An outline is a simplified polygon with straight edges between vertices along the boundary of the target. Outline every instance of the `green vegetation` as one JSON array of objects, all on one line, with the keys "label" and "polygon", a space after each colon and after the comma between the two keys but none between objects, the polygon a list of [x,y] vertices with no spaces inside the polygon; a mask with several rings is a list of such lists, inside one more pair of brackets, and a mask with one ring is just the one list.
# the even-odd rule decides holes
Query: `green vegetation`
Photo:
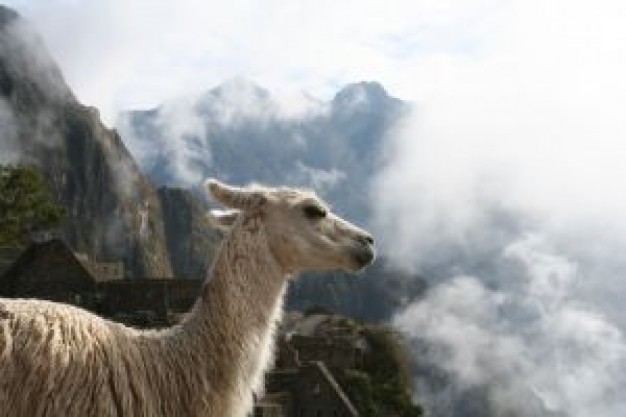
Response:
[{"label": "green vegetation", "polygon": [[400,417],[418,417],[423,415],[423,409],[418,405],[413,404],[410,393],[410,361],[408,353],[399,335],[387,326],[369,325],[363,329],[363,333],[369,345],[370,349],[366,356],[363,370],[348,369],[340,370],[337,376],[340,383],[364,417],[374,417],[384,415],[392,415]]},{"label": "green vegetation", "polygon": [[31,166],[0,166],[0,246],[26,246],[34,233],[49,230],[59,224],[64,215],[64,210],[53,201],[44,178],[36,168]]}]

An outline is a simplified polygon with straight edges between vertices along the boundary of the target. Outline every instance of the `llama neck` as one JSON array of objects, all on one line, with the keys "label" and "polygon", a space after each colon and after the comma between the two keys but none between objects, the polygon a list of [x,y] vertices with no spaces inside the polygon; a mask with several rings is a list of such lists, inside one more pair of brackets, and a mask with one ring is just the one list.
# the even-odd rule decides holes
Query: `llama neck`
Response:
[{"label": "llama neck", "polygon": [[286,283],[285,273],[268,248],[263,226],[254,219],[244,219],[243,223],[236,226],[222,244],[213,265],[212,274],[204,284],[202,297],[194,308],[188,320],[183,326],[189,330],[188,335],[196,340],[194,344],[202,349],[212,369],[205,370],[222,383],[230,391],[221,394],[228,396],[233,394],[236,401],[247,403],[252,400],[252,392],[261,388],[263,373],[272,358],[275,323],[280,320]]}]

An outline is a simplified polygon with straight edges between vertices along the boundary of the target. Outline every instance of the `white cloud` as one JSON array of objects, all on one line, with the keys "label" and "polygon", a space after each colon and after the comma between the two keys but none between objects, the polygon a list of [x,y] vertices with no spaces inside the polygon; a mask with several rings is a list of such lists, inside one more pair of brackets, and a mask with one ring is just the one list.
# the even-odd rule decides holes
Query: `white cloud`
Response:
[{"label": "white cloud", "polygon": [[528,236],[512,243],[501,253],[501,276],[512,275],[516,277],[494,289],[485,285],[482,277],[458,276],[432,289],[423,301],[413,304],[396,316],[394,323],[419,346],[419,341],[426,341],[431,348],[417,354],[422,366],[435,366],[449,374],[454,389],[448,390],[423,376],[418,377],[419,394],[438,414],[463,415],[457,398],[474,388],[487,387],[487,408],[495,415],[545,415],[549,412],[560,412],[572,417],[594,415],[610,417],[623,415],[626,403],[622,398],[611,398],[609,392],[622,392],[626,387],[626,341],[622,332],[595,308],[577,298],[576,281],[587,278],[578,274],[576,266],[569,260],[551,252],[539,236]]},{"label": "white cloud", "polygon": [[[491,381],[509,391],[497,393],[501,407],[516,408],[515,397],[522,398],[530,391],[540,398],[544,407],[565,411],[569,415],[623,415],[626,405],[612,390],[623,385],[625,316],[621,307],[626,265],[617,254],[626,251],[626,195],[622,191],[621,178],[626,177],[626,125],[621,114],[626,106],[626,26],[626,6],[620,2],[532,2],[510,1],[490,10],[474,29],[481,46],[470,55],[444,53],[426,58],[422,74],[434,83],[424,90],[414,116],[390,140],[388,163],[371,195],[377,203],[377,237],[400,263],[432,275],[432,294],[401,322],[409,334],[420,334],[420,330],[436,332],[423,337],[452,351],[452,357],[432,359],[455,375],[454,382]],[[548,248],[537,249],[523,239],[530,233],[540,235]],[[452,303],[476,307],[459,315]],[[501,309],[500,301],[516,309]],[[451,323],[438,329],[436,323]]]},{"label": "white cloud", "polygon": [[260,3],[247,0],[228,2],[189,0],[174,2],[162,0],[104,0],[88,2],[53,0],[42,2],[11,0],[7,3],[15,7],[35,23],[46,41],[80,99],[100,109],[110,122],[119,108],[154,106],[167,98],[204,90],[234,76],[251,79],[273,90],[306,90],[326,99],[344,83],[373,78],[389,87],[392,92],[408,97],[423,89],[415,86],[430,84],[421,74],[436,75],[437,69],[429,60],[442,54],[471,53],[480,41],[474,34],[483,13],[497,6],[497,1],[466,2],[457,0],[437,1],[396,0],[393,5],[376,0],[360,1],[295,1],[273,0]]},{"label": "white cloud", "polygon": [[308,166],[300,161],[296,161],[296,167],[297,173],[301,176],[303,180],[302,182],[312,188],[321,192],[327,191],[337,186],[341,181],[345,180],[346,176],[345,172],[339,170],[335,168],[328,170],[320,169]]},{"label": "white cloud", "polygon": [[605,244],[626,246],[626,225],[621,214],[626,210],[626,194],[622,192],[620,178],[626,177],[626,125],[621,114],[626,105],[626,31],[621,18],[626,16],[625,6],[618,2],[560,2],[507,2],[508,7],[497,11],[497,19],[485,19],[483,53],[465,61],[452,56],[446,60],[445,81],[435,87],[419,104],[414,118],[391,138],[389,164],[379,179],[379,192],[375,194],[379,211],[379,231],[393,253],[406,260],[413,253],[411,263],[417,265],[451,242],[463,245],[484,234],[495,210],[512,213],[537,227],[567,236],[567,240],[581,242],[582,238],[600,240]]}]

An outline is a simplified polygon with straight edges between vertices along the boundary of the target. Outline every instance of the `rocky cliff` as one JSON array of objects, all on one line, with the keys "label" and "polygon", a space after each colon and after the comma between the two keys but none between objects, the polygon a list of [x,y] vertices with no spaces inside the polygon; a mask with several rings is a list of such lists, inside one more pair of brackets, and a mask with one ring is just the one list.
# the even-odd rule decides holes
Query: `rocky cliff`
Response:
[{"label": "rocky cliff", "polygon": [[0,163],[9,164],[25,163],[37,165],[45,174],[56,197],[67,209],[68,215],[60,233],[74,250],[84,252],[100,260],[123,260],[127,271],[135,276],[168,277],[172,275],[165,237],[160,200],[155,188],[141,173],[116,131],[106,128],[100,120],[97,110],[80,104],[65,82],[60,70],[48,53],[39,37],[19,15],[7,8],[0,5]]},{"label": "rocky cliff", "polygon": [[193,195],[190,191],[178,188],[161,187],[158,192],[162,207],[170,261],[174,274],[178,278],[204,279],[221,238],[221,233],[210,227],[206,215],[207,207],[202,201]]}]

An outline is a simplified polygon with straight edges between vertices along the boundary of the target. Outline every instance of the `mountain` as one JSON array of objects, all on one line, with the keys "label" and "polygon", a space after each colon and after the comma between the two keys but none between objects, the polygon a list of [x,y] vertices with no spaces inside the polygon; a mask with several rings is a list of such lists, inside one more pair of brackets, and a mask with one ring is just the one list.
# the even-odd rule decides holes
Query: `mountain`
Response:
[{"label": "mountain", "polygon": [[286,305],[288,310],[308,311],[315,310],[337,313],[369,322],[379,323],[389,321],[394,313],[401,308],[422,297],[427,288],[427,280],[417,275],[408,273],[394,268],[383,258],[379,257],[373,264],[356,276],[341,271],[317,273],[307,273],[290,283]]},{"label": "mountain", "polygon": [[[304,94],[294,97],[275,97],[267,90],[251,82],[239,79],[225,83],[198,96],[172,100],[150,110],[128,112],[121,115],[118,124],[131,152],[146,173],[158,185],[190,188],[203,196],[199,185],[204,178],[212,176],[236,183],[261,182],[271,184],[284,184],[314,188],[332,205],[335,211],[361,224],[367,224],[370,213],[369,194],[370,183],[383,162],[383,149],[387,136],[410,109],[410,104],[390,96],[378,82],[361,82],[348,85],[341,89],[330,102],[322,102]],[[380,260],[360,277],[356,278],[343,273],[308,274],[291,283],[287,304],[288,309],[305,310],[319,308],[363,319],[378,321],[388,320],[395,309],[421,295],[425,287],[424,279],[392,269],[385,260]],[[183,261],[197,269],[204,259],[190,255]],[[190,242],[188,235],[178,237],[176,241]],[[185,199],[190,202],[193,197],[188,195]]]},{"label": "mountain", "polygon": [[198,96],[169,101],[151,110],[126,112],[120,116],[118,127],[125,137],[130,150],[146,174],[157,184],[195,188],[204,177],[213,176],[237,183],[256,181],[271,184],[284,184],[314,188],[335,206],[335,210],[362,224],[369,218],[368,192],[370,181],[382,162],[382,149],[385,137],[409,109],[409,104],[390,96],[378,82],[362,82],[349,85],[339,91],[331,102],[322,102],[303,94],[295,97],[275,97],[266,90],[246,80],[233,80]]},{"label": "mountain", "polygon": [[60,70],[47,51],[41,39],[18,14],[0,5],[0,164],[15,164],[22,163],[36,165],[44,172],[55,197],[67,210],[67,218],[59,232],[73,250],[83,252],[99,260],[123,260],[128,274],[136,276],[165,277],[172,276],[163,224],[160,199],[154,186],[141,172],[116,131],[106,128],[101,121],[97,110],[79,103],[64,80]]},{"label": "mountain", "polygon": [[162,206],[169,257],[174,275],[178,278],[187,278],[204,279],[221,239],[221,234],[210,226],[206,214],[207,209],[206,205],[189,191],[177,188],[161,187],[158,191],[159,198]]},{"label": "mountain", "polygon": [[[385,140],[410,109],[410,104],[393,97],[377,82],[361,82],[348,85],[341,89],[331,101],[323,102],[304,94],[289,98],[275,96],[267,90],[249,81],[237,79],[225,83],[200,95],[168,101],[154,109],[128,112],[121,115],[118,126],[143,171],[157,184],[191,189],[202,195],[199,185],[204,178],[212,176],[236,183],[261,182],[271,184],[284,184],[314,188],[333,205],[334,211],[366,226],[370,215],[369,192],[371,181],[383,162]],[[341,273],[307,274],[291,283],[286,307],[303,311],[313,308],[320,308],[367,320],[387,321],[394,310],[421,295],[425,287],[424,279],[392,269],[383,258],[357,278]],[[184,262],[199,265],[202,260],[191,256]]]}]

